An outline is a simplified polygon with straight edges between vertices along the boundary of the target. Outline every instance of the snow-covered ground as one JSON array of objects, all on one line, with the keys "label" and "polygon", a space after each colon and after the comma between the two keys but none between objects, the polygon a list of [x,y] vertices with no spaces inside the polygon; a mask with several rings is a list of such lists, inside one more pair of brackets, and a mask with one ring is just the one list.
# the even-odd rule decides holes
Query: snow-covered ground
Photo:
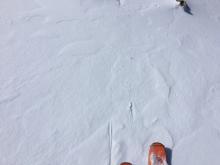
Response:
[{"label": "snow-covered ground", "polygon": [[123,161],[129,161],[136,165],[147,165],[147,153],[150,144],[155,141],[160,141],[172,150],[172,165],[196,165],[219,164],[220,132],[220,0],[189,0],[193,15],[185,13],[174,0],[0,0],[0,7],[0,165],[118,165]]}]

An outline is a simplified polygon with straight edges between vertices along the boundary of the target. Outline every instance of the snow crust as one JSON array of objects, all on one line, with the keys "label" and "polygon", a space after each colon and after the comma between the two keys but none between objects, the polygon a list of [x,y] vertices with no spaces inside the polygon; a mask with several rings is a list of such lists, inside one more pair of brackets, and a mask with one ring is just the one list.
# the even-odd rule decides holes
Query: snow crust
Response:
[{"label": "snow crust", "polygon": [[137,165],[146,165],[149,146],[152,142],[159,141],[172,150],[172,165],[196,165],[219,164],[220,132],[220,6],[219,0],[187,0],[192,10],[193,15],[189,15],[179,8],[174,0],[44,0],[1,0],[0,5],[0,150],[0,165],[117,165],[121,162],[127,161]]},{"label": "snow crust", "polygon": [[166,160],[162,160],[157,158],[156,155],[152,155],[151,154],[150,159],[153,165],[167,165],[167,164]]}]

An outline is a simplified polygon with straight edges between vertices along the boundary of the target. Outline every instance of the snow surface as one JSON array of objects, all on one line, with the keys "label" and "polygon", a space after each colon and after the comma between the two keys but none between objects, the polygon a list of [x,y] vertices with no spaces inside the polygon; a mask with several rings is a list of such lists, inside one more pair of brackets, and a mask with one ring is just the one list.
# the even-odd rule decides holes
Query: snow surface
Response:
[{"label": "snow surface", "polygon": [[123,161],[129,161],[136,165],[146,165],[149,145],[153,142],[159,141],[172,150],[172,165],[196,165],[219,164],[220,132],[220,0],[189,0],[193,15],[185,13],[174,0],[0,0],[0,7],[0,153],[0,165],[118,165]]}]

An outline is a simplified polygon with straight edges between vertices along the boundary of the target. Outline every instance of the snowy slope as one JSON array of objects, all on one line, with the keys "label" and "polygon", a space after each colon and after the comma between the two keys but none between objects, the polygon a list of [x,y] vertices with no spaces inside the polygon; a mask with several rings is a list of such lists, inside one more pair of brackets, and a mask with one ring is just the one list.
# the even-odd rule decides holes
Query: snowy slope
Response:
[{"label": "snowy slope", "polygon": [[0,165],[9,165],[117,165],[124,161],[129,161],[136,165],[146,165],[148,148],[153,141],[160,141],[172,150],[172,165],[196,165],[219,164],[220,132],[220,9],[220,0],[189,0],[193,15],[189,15],[176,6],[175,0],[54,0],[1,0],[0,5],[0,150]]}]

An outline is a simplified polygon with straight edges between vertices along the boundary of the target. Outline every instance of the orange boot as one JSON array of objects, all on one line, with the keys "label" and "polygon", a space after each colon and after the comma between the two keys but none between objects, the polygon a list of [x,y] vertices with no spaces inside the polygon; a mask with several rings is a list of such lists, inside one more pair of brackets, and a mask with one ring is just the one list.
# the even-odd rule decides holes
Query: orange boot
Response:
[{"label": "orange boot", "polygon": [[119,165],[131,165],[133,164],[126,162],[124,162]]},{"label": "orange boot", "polygon": [[150,146],[148,158],[148,165],[167,165],[166,154],[165,148],[163,144],[157,142],[155,143],[154,143]]}]

